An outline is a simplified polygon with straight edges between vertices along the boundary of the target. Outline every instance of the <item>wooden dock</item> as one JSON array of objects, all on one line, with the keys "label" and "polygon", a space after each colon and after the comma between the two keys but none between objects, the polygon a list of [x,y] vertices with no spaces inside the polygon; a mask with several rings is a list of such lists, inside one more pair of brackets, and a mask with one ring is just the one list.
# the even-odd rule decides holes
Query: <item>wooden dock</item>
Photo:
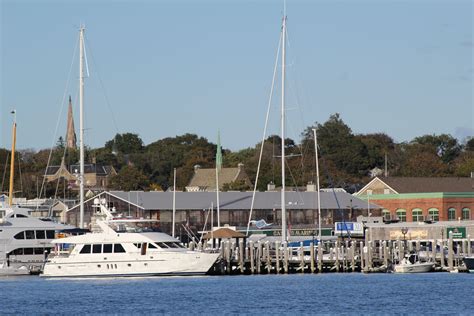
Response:
[{"label": "wooden dock", "polygon": [[455,272],[463,270],[462,257],[472,255],[472,239],[466,239],[453,241],[452,237],[446,240],[433,240],[429,241],[411,240],[405,241],[401,240],[393,241],[379,240],[375,241],[363,240],[342,240],[323,242],[319,245],[310,244],[304,247],[302,242],[299,247],[288,247],[286,243],[277,242],[249,242],[245,244],[241,239],[238,244],[232,241],[223,241],[218,249],[203,248],[193,242],[188,246],[192,249],[199,249],[203,251],[220,251],[220,258],[211,270],[209,274],[223,275],[246,274],[273,274],[306,273],[351,272],[362,272],[366,273],[381,272],[390,272],[393,265],[403,258],[405,254],[416,253],[425,261],[433,262],[436,268],[432,271],[450,271]]}]

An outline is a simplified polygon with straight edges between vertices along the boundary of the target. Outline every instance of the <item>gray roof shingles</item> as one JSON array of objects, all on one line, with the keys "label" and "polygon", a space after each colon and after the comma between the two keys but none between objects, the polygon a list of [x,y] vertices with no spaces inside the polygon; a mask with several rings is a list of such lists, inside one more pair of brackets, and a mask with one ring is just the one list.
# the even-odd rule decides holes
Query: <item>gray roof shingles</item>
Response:
[{"label": "gray roof shingles", "polygon": [[399,193],[420,193],[443,192],[474,192],[474,179],[467,177],[391,177],[380,177],[381,180]]},{"label": "gray roof shingles", "polygon": [[[111,194],[144,208],[146,210],[172,210],[173,192],[152,192],[134,191],[130,192],[118,191],[110,191]],[[181,210],[201,210],[210,208],[212,203],[216,206],[216,192],[176,192],[176,209]],[[345,192],[321,192],[321,209],[348,209],[352,203],[352,208],[363,209],[367,209],[367,202],[359,199]],[[220,209],[237,210],[241,210],[250,209],[252,197],[252,192],[221,192],[219,196],[220,204]],[[317,209],[317,192],[286,192],[286,197],[287,209]],[[257,192],[255,198],[254,209],[280,209],[281,205],[280,200],[281,196],[281,192]],[[371,204],[371,208],[380,208],[376,204]]]}]

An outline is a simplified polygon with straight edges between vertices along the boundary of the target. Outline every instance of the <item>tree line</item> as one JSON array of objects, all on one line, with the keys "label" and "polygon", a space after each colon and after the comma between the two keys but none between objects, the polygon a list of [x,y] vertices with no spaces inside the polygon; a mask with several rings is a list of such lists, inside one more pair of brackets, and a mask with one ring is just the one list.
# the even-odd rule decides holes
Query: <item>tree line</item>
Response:
[{"label": "tree line", "polygon": [[[315,123],[304,130],[299,140],[285,139],[284,143],[286,155],[286,182],[288,186],[300,187],[315,181],[315,155],[313,129],[317,130],[321,187],[341,187],[350,192],[356,191],[368,182],[372,173],[382,175],[386,165],[389,176],[422,177],[440,177],[449,176],[468,177],[474,169],[474,138],[470,137],[462,144],[455,138],[447,134],[419,136],[408,142],[396,143],[392,137],[383,133],[355,134],[336,112],[324,123]],[[214,167],[217,145],[210,142],[205,138],[194,134],[187,134],[161,139],[149,144],[145,145],[139,135],[132,133],[118,134],[99,148],[86,148],[85,162],[113,166],[118,173],[110,179],[109,189],[126,190],[165,190],[173,185],[173,169],[177,169],[177,187],[182,190],[189,182],[194,172],[194,166],[199,165],[203,168]],[[20,150],[16,155],[17,164],[15,186],[16,195],[31,198],[38,197],[41,191],[43,196],[49,197],[55,195],[74,198],[78,193],[70,189],[65,182],[60,181],[43,186],[43,178],[48,161],[50,165],[60,165],[63,158],[66,165],[77,164],[79,157],[78,150],[66,149],[64,141],[61,137],[54,149],[30,150]],[[281,184],[281,137],[272,134],[264,140],[257,190],[265,190],[268,183]],[[222,149],[223,167],[236,167],[238,163],[243,163],[250,179],[254,183],[262,142],[254,146],[237,151]],[[0,165],[3,171],[2,188],[3,193],[8,189],[9,168],[7,168],[10,151],[6,149],[0,149]],[[224,188],[230,190],[250,190],[244,183],[230,183]]]}]

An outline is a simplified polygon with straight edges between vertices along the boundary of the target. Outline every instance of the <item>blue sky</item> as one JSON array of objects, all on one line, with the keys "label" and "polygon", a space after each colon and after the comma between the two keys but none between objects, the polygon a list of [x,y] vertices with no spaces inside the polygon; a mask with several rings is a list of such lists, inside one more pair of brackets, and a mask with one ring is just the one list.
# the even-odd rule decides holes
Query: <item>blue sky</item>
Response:
[{"label": "blue sky", "polygon": [[[17,108],[18,132],[17,148],[49,148],[65,131],[67,108],[62,96],[71,94],[74,102],[75,122],[78,129],[78,69],[77,54],[70,74],[80,23],[85,23],[90,74],[85,86],[85,143],[93,148],[102,146],[118,132],[137,132],[145,143],[189,132],[203,136],[215,143],[219,128],[223,147],[235,150],[253,146],[261,139],[280,29],[283,1],[42,1],[0,0],[0,39],[1,71],[0,84],[1,128],[0,147],[10,147],[10,108]],[[338,112],[355,133],[385,132],[400,143],[425,134],[449,133],[461,139],[474,134],[473,99],[473,2],[460,0],[369,1],[365,0],[317,1],[287,0],[289,44],[287,65],[288,83],[288,136],[298,140],[303,129],[315,122],[325,122],[331,114]],[[270,133],[279,133],[279,85],[277,85],[270,120]]]}]

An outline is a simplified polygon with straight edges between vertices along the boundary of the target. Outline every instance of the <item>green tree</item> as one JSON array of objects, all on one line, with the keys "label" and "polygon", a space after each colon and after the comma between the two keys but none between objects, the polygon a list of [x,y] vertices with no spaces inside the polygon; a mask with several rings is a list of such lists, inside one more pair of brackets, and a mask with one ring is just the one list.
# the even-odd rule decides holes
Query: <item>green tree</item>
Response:
[{"label": "green tree", "polygon": [[447,134],[436,135],[426,135],[414,138],[411,143],[414,143],[422,145],[427,145],[427,149],[439,156],[443,161],[445,163],[449,163],[458,157],[457,156],[461,153],[462,146],[458,143],[457,139]]},{"label": "green tree", "polygon": [[105,143],[105,148],[109,150],[109,152],[114,153],[128,154],[141,152],[143,150],[144,146],[142,139],[140,138],[138,134],[128,133],[122,134],[115,134],[115,138]]},{"label": "green tree", "polygon": [[132,166],[124,166],[115,176],[111,177],[109,185],[111,189],[128,191],[135,190],[143,190],[147,189],[149,182],[148,177],[144,175],[142,171]]}]

